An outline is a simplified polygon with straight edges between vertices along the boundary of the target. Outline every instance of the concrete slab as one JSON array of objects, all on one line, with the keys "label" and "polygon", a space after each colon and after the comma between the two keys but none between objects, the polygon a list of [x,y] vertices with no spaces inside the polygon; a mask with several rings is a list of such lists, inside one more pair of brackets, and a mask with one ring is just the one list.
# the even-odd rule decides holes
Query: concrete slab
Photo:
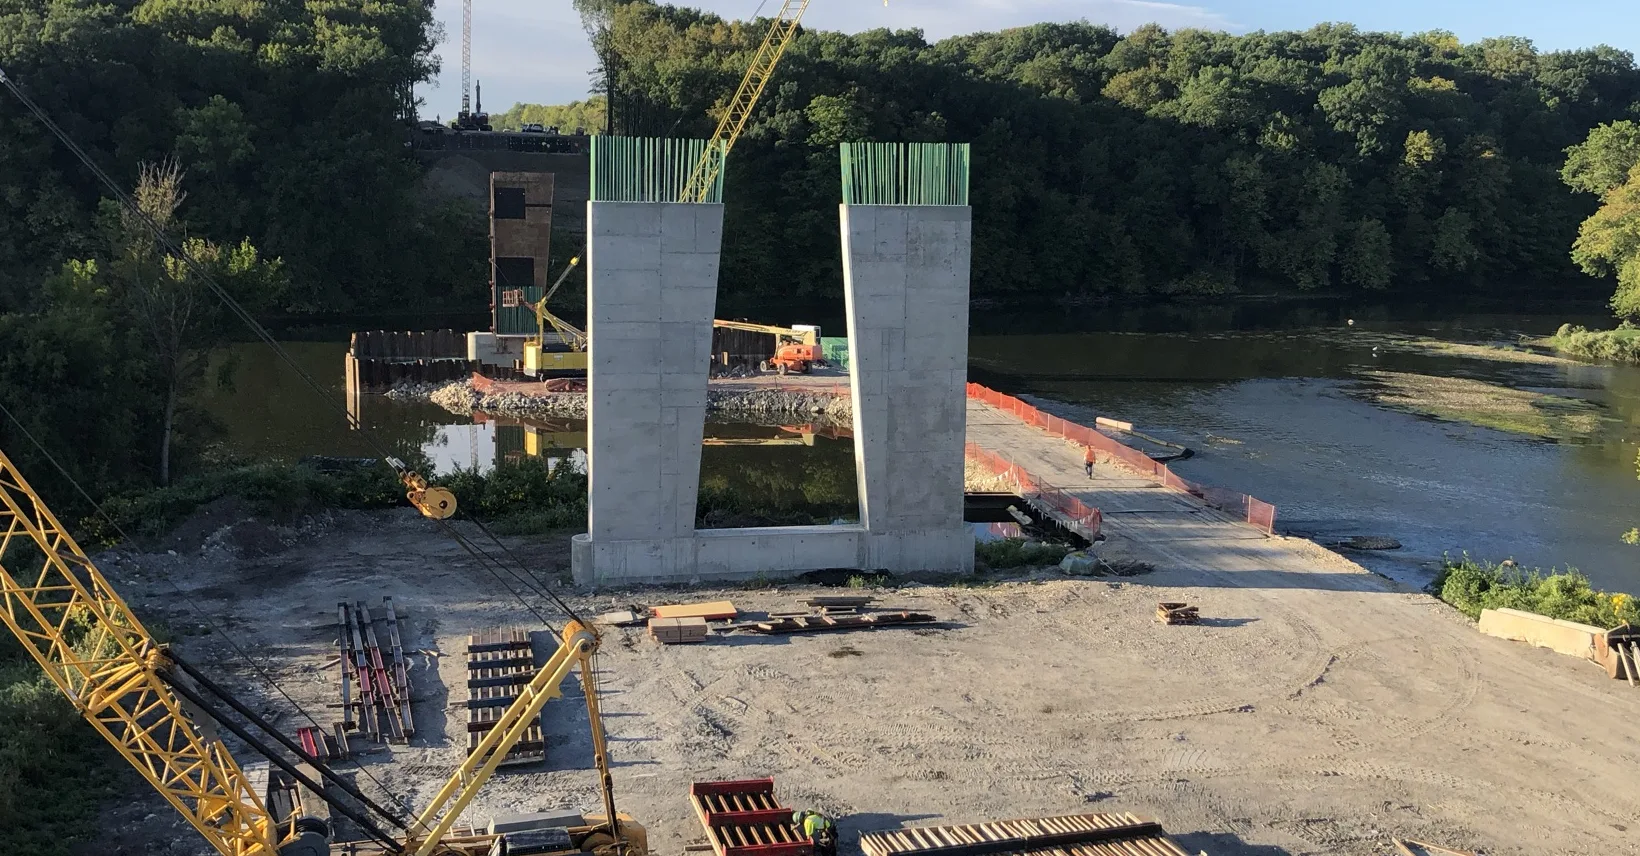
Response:
[{"label": "concrete slab", "polygon": [[1524,611],[1504,608],[1483,610],[1479,622],[1479,630],[1485,634],[1514,641],[1522,641],[1537,647],[1547,648],[1563,654],[1599,662],[1598,648],[1602,648],[1606,630],[1598,627],[1556,619]]}]

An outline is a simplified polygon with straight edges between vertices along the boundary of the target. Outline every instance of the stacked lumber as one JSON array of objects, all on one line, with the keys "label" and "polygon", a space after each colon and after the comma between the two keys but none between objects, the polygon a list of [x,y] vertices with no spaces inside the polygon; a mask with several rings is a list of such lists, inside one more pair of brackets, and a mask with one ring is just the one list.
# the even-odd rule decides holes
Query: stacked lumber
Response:
[{"label": "stacked lumber", "polygon": [[985,856],[989,854],[1031,854],[1035,856],[1068,856],[1095,853],[1117,856],[1188,856],[1187,852],[1169,837],[1158,823],[1128,813],[1078,815],[981,823],[968,825],[904,829],[865,833],[859,839],[864,856],[911,856],[937,853],[941,856]]},{"label": "stacked lumber", "polygon": [[1159,622],[1170,625],[1199,624],[1199,608],[1182,602],[1160,602],[1157,607],[1156,617]]},{"label": "stacked lumber", "polygon": [[[539,669],[528,631],[516,629],[493,629],[470,636],[467,651],[468,681],[468,738],[467,753],[471,755]],[[545,757],[545,741],[540,721],[538,717],[502,760],[502,765],[539,760]]]},{"label": "stacked lumber", "polygon": [[738,616],[738,611],[732,602],[726,601],[705,603],[681,604],[651,607],[651,618],[700,618],[706,620],[729,620]]},{"label": "stacked lumber", "polygon": [[407,664],[399,631],[398,616],[391,597],[384,597],[382,610],[390,644],[387,653],[383,652],[375,628],[376,622],[368,605],[363,600],[338,604],[338,643],[341,666],[341,689],[344,726],[362,730],[371,741],[403,744],[415,733],[411,707]]},{"label": "stacked lumber", "polygon": [[706,641],[708,634],[708,625],[705,618],[697,617],[680,617],[678,618],[651,618],[648,623],[648,630],[650,637],[663,644],[678,644],[697,643]]},{"label": "stacked lumber", "polygon": [[792,810],[780,805],[773,795],[774,779],[700,782],[691,784],[690,801],[703,825],[716,856],[813,856],[813,844],[791,824]]},{"label": "stacked lumber", "polygon": [[876,599],[870,596],[816,596],[808,599],[803,603],[812,608],[827,609],[851,608],[858,609],[865,608]]},{"label": "stacked lumber", "polygon": [[935,622],[935,616],[928,614],[902,611],[861,615],[835,615],[786,616],[748,624],[736,625],[736,629],[746,629],[763,634],[784,634],[865,629],[880,627]]}]

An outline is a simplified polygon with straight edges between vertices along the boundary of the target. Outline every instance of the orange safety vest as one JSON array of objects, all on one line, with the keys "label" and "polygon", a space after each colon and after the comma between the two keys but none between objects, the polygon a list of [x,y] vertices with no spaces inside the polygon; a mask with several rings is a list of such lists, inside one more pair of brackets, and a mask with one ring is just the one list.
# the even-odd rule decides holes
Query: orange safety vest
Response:
[{"label": "orange safety vest", "polygon": [[1090,446],[1085,448],[1084,463],[1095,463],[1095,458],[1094,451]]}]

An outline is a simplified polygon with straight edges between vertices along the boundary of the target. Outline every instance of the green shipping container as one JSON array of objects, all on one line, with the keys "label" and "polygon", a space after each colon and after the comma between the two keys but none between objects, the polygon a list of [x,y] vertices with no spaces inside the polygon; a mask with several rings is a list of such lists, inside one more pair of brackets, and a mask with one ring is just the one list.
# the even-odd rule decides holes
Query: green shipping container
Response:
[{"label": "green shipping container", "polygon": [[822,358],[829,363],[845,370],[849,370],[849,354],[848,341],[846,337],[822,337],[821,342],[821,348]]}]

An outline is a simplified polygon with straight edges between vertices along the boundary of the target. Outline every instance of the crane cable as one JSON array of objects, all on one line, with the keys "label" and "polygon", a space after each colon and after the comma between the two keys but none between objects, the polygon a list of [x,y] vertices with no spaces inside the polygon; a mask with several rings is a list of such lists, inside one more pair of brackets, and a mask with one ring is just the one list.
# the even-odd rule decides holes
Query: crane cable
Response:
[{"label": "crane cable", "polygon": [[[115,197],[122,207],[139,219],[163,247],[178,257],[236,317],[240,320],[326,404],[341,414],[348,425],[362,436],[384,461],[394,457],[389,449],[339,402],[332,400],[323,387],[296,362],[268,331],[215,280],[192,255],[182,250],[156,222],[134,202],[46,112],[23,91],[17,82],[0,69],[0,82],[32,112],[37,119],[72,152]],[[570,618],[579,621],[580,617],[564,600],[532,579],[526,567],[488,528],[474,518],[482,532],[503,548],[509,557],[519,564],[522,576],[507,568],[480,548],[472,544],[445,520],[437,520],[444,531],[482,562],[486,558],[535,593],[552,601]],[[535,617],[551,628],[552,624],[509,585],[507,587]]]},{"label": "crane cable", "polygon": [[[94,175],[124,209],[147,227],[158,243],[181,260],[200,281],[325,403],[342,414],[346,423],[363,437],[385,462],[393,456],[384,444],[341,404],[331,400],[325,390],[290,355],[266,329],[226,291],[192,255],[182,250],[148,214],[140,209],[128,194],[0,67],[0,82]],[[561,597],[535,580],[518,557],[479,519],[468,517],[520,567],[515,572],[456,530],[448,520],[435,520],[447,535],[459,544],[542,624],[557,632],[550,621],[502,576],[509,575],[525,588],[554,602],[571,619],[587,624]],[[68,480],[124,538],[130,539],[122,529],[8,409],[5,413]],[[223,636],[260,677],[318,728],[312,716],[295,701],[223,631],[207,618],[206,623]],[[366,775],[402,806],[405,801],[366,771]],[[390,814],[389,818],[402,828],[403,822]],[[181,598],[197,610],[189,598]]]},{"label": "crane cable", "polygon": [[[322,728],[310,713],[279,686],[259,663],[201,608],[194,600],[186,595],[167,574],[161,577],[170,588],[177,600],[185,604],[204,623],[220,636],[237,655],[246,662],[259,677],[282,697],[305,719],[315,728]],[[124,541],[136,543],[119,524],[83,487],[49,450],[1,400],[0,411],[92,507],[96,513],[111,525]],[[402,799],[371,773],[369,769],[355,759],[354,765],[395,802],[402,803]],[[366,799],[363,803],[401,829],[408,829],[407,823],[400,817],[385,811]]]}]

